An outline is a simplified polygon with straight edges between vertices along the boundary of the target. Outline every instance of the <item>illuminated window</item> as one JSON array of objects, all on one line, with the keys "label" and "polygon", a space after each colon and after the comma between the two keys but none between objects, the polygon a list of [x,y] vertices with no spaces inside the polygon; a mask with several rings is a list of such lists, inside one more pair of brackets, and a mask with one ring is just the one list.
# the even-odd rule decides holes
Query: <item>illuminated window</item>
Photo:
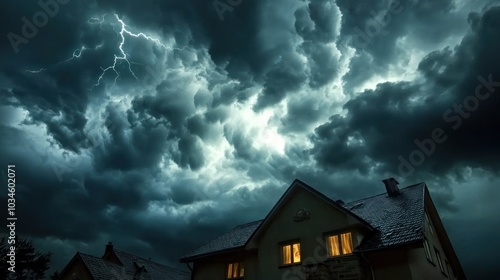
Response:
[{"label": "illuminated window", "polygon": [[238,262],[234,263],[229,263],[227,269],[227,279],[240,279],[244,277],[244,266],[243,262]]},{"label": "illuminated window", "polygon": [[351,254],[353,251],[352,234],[349,232],[337,235],[332,235],[327,237],[326,242],[328,254],[330,257],[348,254]]},{"label": "illuminated window", "polygon": [[284,245],[281,246],[282,264],[285,265],[300,263],[301,262],[300,247],[300,243],[293,243]]},{"label": "illuminated window", "polygon": [[425,237],[424,242],[424,249],[426,257],[430,262],[433,262],[432,256],[431,254],[429,245],[427,240]]}]

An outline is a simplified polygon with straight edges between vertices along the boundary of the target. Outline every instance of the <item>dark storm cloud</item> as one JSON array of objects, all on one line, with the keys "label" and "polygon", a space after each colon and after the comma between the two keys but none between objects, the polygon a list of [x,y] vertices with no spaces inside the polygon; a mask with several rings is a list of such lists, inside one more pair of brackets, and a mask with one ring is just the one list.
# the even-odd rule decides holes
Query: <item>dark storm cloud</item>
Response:
[{"label": "dark storm cloud", "polygon": [[[410,1],[396,0],[362,2],[344,1],[336,1],[343,15],[341,34],[339,44],[356,48],[356,55],[350,64],[350,69],[344,79],[349,90],[356,86],[375,73],[384,73],[388,71],[388,66],[395,62],[407,64],[409,61],[406,48],[420,48],[429,51],[429,46],[433,46],[437,43],[445,41],[465,28],[464,15],[459,11],[455,10],[455,2],[451,0],[427,1]],[[401,43],[406,41],[406,45]]]},{"label": "dark storm cloud", "polygon": [[236,158],[240,158],[250,162],[255,161],[260,161],[263,155],[256,150],[252,145],[252,137],[250,133],[246,133],[242,131],[226,126],[224,128],[224,135],[228,142],[231,143],[234,148],[233,154]]},{"label": "dark storm cloud", "polygon": [[[331,43],[335,41],[338,34],[341,14],[333,1],[314,1],[305,6],[300,7],[293,13],[294,19],[294,32],[304,40],[300,45],[290,44],[296,40],[293,36],[289,36],[288,40],[275,45],[270,58],[275,57],[274,53],[279,53],[279,59],[272,64],[265,76],[264,89],[255,107],[258,110],[278,103],[288,95],[293,95],[307,82],[310,87],[314,89],[322,87],[335,78],[339,70],[338,58]],[[276,25],[283,25],[285,21],[274,20]],[[307,59],[306,64],[299,53]]]},{"label": "dark storm cloud", "polygon": [[339,68],[338,60],[340,58],[333,54],[332,46],[327,44],[333,42],[337,37],[338,30],[340,30],[340,21],[341,15],[336,4],[332,1],[323,1],[314,1],[298,9],[295,13],[296,20],[295,23],[295,28],[297,32],[304,40],[301,46],[308,59],[310,66],[310,79],[309,83],[312,88],[317,88],[325,85],[335,77]]},{"label": "dark storm cloud", "polygon": [[[329,123],[322,125],[315,129],[315,133],[311,140],[315,143],[315,147],[311,151],[315,156],[316,160],[322,165],[331,166],[337,169],[356,169],[363,173],[367,173],[368,163],[363,160],[366,154],[360,142],[359,136],[355,135],[341,117],[337,116],[332,116]],[[350,142],[354,142],[354,144],[350,144]],[[352,136],[352,139],[347,138]]]},{"label": "dark storm cloud", "polygon": [[207,113],[206,111],[205,116],[208,122],[212,122],[213,123],[218,122],[222,122],[228,118],[229,113],[227,109],[228,108],[220,107],[216,107],[218,108],[207,110]]},{"label": "dark storm cloud", "polygon": [[[203,166],[204,162],[204,157],[201,145],[201,140],[197,135],[202,133],[208,130],[203,130],[200,122],[204,119],[194,116],[195,111],[195,107],[193,95],[188,92],[186,88],[190,81],[188,77],[177,74],[172,74],[156,88],[156,95],[147,95],[135,98],[132,102],[132,109],[129,113],[130,119],[135,119],[143,124],[153,122],[168,129],[163,131],[163,137],[158,141],[165,143],[169,140],[177,142],[177,145],[170,145],[169,151],[172,159],[182,167],[189,167],[195,170]],[[162,154],[161,149],[154,148],[150,150],[160,158]],[[145,139],[139,139],[143,144]],[[205,129],[209,129],[208,125]],[[163,146],[166,144],[158,144]]]},{"label": "dark storm cloud", "polygon": [[[65,149],[76,152],[86,145],[84,132],[83,132],[86,122],[85,112],[86,106],[86,97],[81,93],[84,91],[78,83],[68,83],[68,77],[62,77],[57,75],[51,76],[43,74],[34,80],[31,73],[23,73],[18,71],[11,73],[6,73],[8,78],[14,83],[12,87],[9,91],[5,91],[0,98],[3,104],[12,105],[16,107],[21,107],[30,112],[30,118],[27,122],[38,124],[42,123],[47,125],[47,129],[57,143]],[[35,96],[33,92],[37,93]]]},{"label": "dark storm cloud", "polygon": [[[0,44],[0,49],[5,55],[2,61],[2,69],[12,68],[14,69],[19,67],[19,63],[23,63],[35,67],[42,67],[51,63],[55,63],[67,55],[66,51],[68,47],[76,44],[80,35],[77,31],[81,24],[87,20],[87,10],[85,1],[60,1],[68,3],[63,4],[49,5],[50,7],[39,5],[38,1],[30,1],[20,5],[12,1],[5,1],[1,3],[2,18],[4,23],[0,27],[0,33],[3,37]],[[8,36],[9,32],[25,39],[21,44],[16,45],[17,40],[11,40]],[[45,24],[40,25],[35,22],[43,23],[41,14],[45,14],[47,19]],[[44,3],[51,1],[40,1]],[[50,14],[45,11],[48,9]],[[33,19],[38,15],[37,19]]]},{"label": "dark storm cloud", "polygon": [[287,109],[287,113],[281,120],[282,124],[281,128],[283,132],[298,132],[307,131],[310,129],[310,125],[318,120],[321,116],[325,115],[325,113],[328,109],[325,103],[318,101],[317,97],[309,95],[309,96],[304,97],[297,100],[289,100]]},{"label": "dark storm cloud", "polygon": [[[149,171],[130,171],[126,173],[116,170],[98,174],[90,171],[89,166],[80,162],[75,163],[64,160],[52,160],[50,156],[43,156],[44,148],[37,146],[37,139],[17,129],[2,126],[0,130],[1,140],[0,152],[2,165],[15,164],[18,179],[16,197],[18,204],[17,215],[23,219],[17,230],[17,234],[37,239],[55,238],[65,241],[53,245],[50,250],[55,252],[54,268],[59,270],[70,260],[58,258],[66,243],[88,243],[101,242],[98,247],[105,244],[106,240],[102,240],[102,234],[108,235],[121,248],[135,248],[137,253],[141,253],[177,265],[176,259],[187,251],[185,246],[178,246],[182,235],[190,242],[196,242],[195,233],[202,231],[219,233],[222,221],[212,224],[198,224],[197,219],[203,218],[202,214],[187,223],[166,219],[158,223],[158,227],[149,225],[152,220],[145,215],[138,216],[137,213],[144,213],[151,202],[159,201],[168,206],[168,198],[161,189],[156,188],[152,179],[157,171],[153,169]],[[171,256],[157,254],[151,250],[146,251],[134,245],[143,238],[156,246],[166,246],[176,253]],[[168,228],[177,227],[176,231],[169,231],[169,235],[164,234],[160,226]],[[61,168],[65,171],[59,179],[56,172]],[[146,234],[144,229],[153,229],[156,233]],[[102,249],[90,253],[99,255]],[[191,235],[179,234],[193,231]],[[1,193],[2,199],[6,199],[5,193]],[[70,257],[77,251],[73,251],[69,253]]]},{"label": "dark storm cloud", "polygon": [[255,108],[257,110],[273,105],[281,101],[288,94],[292,91],[297,91],[307,79],[307,75],[304,73],[305,69],[303,62],[295,55],[284,55],[284,57],[279,59],[271,68],[266,75],[264,84],[265,88],[257,101]]},{"label": "dark storm cloud", "polygon": [[[497,139],[492,133],[498,126],[498,114],[499,98],[497,94],[500,79],[499,54],[493,50],[500,47],[498,21],[500,8],[496,7],[488,10],[476,24],[476,30],[470,32],[453,52],[448,49],[431,53],[421,61],[419,69],[427,78],[414,84],[404,83],[389,83],[379,84],[375,90],[367,90],[348,102],[344,107],[349,112],[346,117],[334,116],[330,122],[317,128],[312,140],[316,143],[312,151],[319,163],[326,166],[341,167],[344,163],[337,160],[335,154],[356,153],[359,147],[349,145],[348,138],[363,140],[364,155],[382,164],[380,171],[397,172],[399,163],[398,156],[401,155],[407,159],[412,150],[419,149],[413,141],[431,138],[434,129],[442,129],[448,138],[443,144],[436,143],[435,153],[425,158],[425,162],[422,166],[414,167],[419,171],[432,171],[434,175],[445,174],[456,167],[477,166],[498,170],[498,164],[493,155],[498,152]],[[475,97],[478,85],[482,96],[488,96],[486,100]],[[358,170],[365,171],[367,166],[359,165]],[[476,145],[477,138],[483,141],[481,145]],[[355,163],[360,164],[364,161],[357,159]],[[490,82],[489,86],[485,85],[485,80]],[[331,136],[327,137],[325,129]]]},{"label": "dark storm cloud", "polygon": [[[482,84],[481,93],[486,94],[488,88],[477,77],[499,81],[499,7],[465,16],[452,1],[401,1],[401,12],[390,12],[390,21],[364,45],[356,44],[357,27],[362,31],[375,20],[374,14],[387,11],[390,2],[317,1],[301,2],[259,0],[243,2],[226,13],[222,22],[211,1],[133,1],[101,0],[93,2],[72,0],[58,11],[29,43],[20,45],[16,56],[9,40],[2,40],[1,91],[0,162],[4,166],[14,160],[19,170],[19,215],[26,221],[18,231],[43,241],[46,237],[59,244],[55,251],[72,250],[71,255],[84,244],[96,243],[98,250],[86,252],[99,255],[105,242],[112,240],[120,248],[176,266],[179,257],[237,224],[263,218],[295,177],[299,178],[334,198],[349,200],[384,192],[383,184],[372,186],[383,174],[397,172],[399,154],[406,158],[417,148],[413,140],[431,137],[432,130],[441,126],[449,138],[406,180],[414,182],[423,172],[430,180],[436,204],[446,213],[462,213],[449,177],[466,182],[465,166],[497,170],[498,138],[489,133],[498,129],[498,88],[469,116],[460,118],[452,105],[461,104]],[[375,89],[356,94],[344,107],[346,115],[334,115],[320,126],[338,103],[327,98],[338,88],[327,88],[346,69],[341,69],[348,45],[357,49],[342,80],[347,92],[377,73],[385,73],[394,62],[408,64],[408,50],[401,47],[401,41],[429,53],[419,63],[420,77],[413,81],[380,83]],[[286,113],[274,115],[267,125],[275,127],[284,141],[284,154],[274,153],[267,145],[276,139],[261,139],[252,120],[240,122],[238,107],[247,105],[258,94],[254,110],[271,109],[280,101],[286,104]],[[21,33],[23,15],[29,18],[41,8],[34,2],[20,6],[8,1],[1,4],[2,17],[8,24],[0,25],[0,34]],[[148,34],[169,43],[166,48],[153,41],[124,34],[124,53],[120,50],[121,26],[115,12],[131,32]],[[449,47],[436,50],[434,46],[460,33],[467,20],[472,29],[457,48]],[[455,238],[464,238],[464,244],[474,239],[474,234],[459,235],[456,219],[449,219]],[[104,70],[125,53],[130,63],[119,59],[114,73],[111,68],[99,79]],[[310,150],[302,137],[308,133],[313,146]],[[457,250],[464,256],[470,248],[460,245]],[[212,153],[223,153],[223,159],[212,160]],[[489,224],[494,218],[484,216],[479,221]],[[61,269],[69,259],[56,261]],[[45,68],[38,73],[24,71]],[[447,119],[442,115],[450,109]]]},{"label": "dark storm cloud", "polygon": [[[94,208],[86,202],[86,194],[71,180],[62,185],[53,170],[53,165],[43,155],[43,151],[38,150],[33,144],[35,139],[30,139],[22,132],[13,128],[2,127],[1,148],[2,164],[6,165],[9,158],[9,164],[15,164],[17,172],[17,185],[16,198],[19,202],[17,212],[19,216],[24,218],[28,223],[19,223],[18,234],[29,234],[35,236],[71,236],[76,239],[91,239],[98,235],[98,220],[92,218],[96,213]],[[32,209],[45,209],[43,215]],[[66,209],[79,209],[76,211],[62,211]],[[68,227],[60,227],[63,223]],[[81,225],[86,230],[81,230]],[[5,192],[1,196],[5,198]]]},{"label": "dark storm cloud", "polygon": [[157,165],[166,149],[168,132],[164,127],[156,125],[146,125],[149,123],[143,123],[132,128],[126,118],[124,113],[115,107],[119,104],[111,104],[106,107],[105,126],[110,135],[110,141],[104,145],[104,147],[99,146],[94,149],[94,156],[95,165],[98,170],[104,169],[119,170],[130,170],[144,168],[151,168]]}]

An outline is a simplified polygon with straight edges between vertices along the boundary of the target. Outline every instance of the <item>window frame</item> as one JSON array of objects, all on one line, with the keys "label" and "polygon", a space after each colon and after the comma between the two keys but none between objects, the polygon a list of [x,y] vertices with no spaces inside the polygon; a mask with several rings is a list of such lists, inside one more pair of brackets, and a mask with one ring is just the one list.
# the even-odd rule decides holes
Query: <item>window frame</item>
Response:
[{"label": "window frame", "polygon": [[[231,261],[226,264],[225,277],[225,279],[232,279],[230,280],[239,279],[244,279],[245,271],[245,266],[243,261]],[[234,276],[229,277],[229,268],[231,265],[231,274],[234,275],[234,265],[237,264],[238,264],[238,268],[239,272],[238,273],[237,272],[238,276],[234,277]],[[243,276],[241,276],[239,275],[241,272],[241,267],[243,267]]]},{"label": "window frame", "polygon": [[424,242],[423,247],[424,245],[424,250],[427,260],[434,265],[435,265],[434,261],[432,256],[431,247],[427,238],[424,237]]},{"label": "window frame", "polygon": [[[292,239],[294,240],[283,241],[285,242],[280,242],[278,247],[279,251],[279,267],[285,267],[297,265],[301,265],[302,263],[302,245],[300,241],[300,239]],[[284,260],[283,248],[287,246],[290,246],[291,254],[291,262],[289,263],[285,263]],[[298,262],[294,262],[295,258],[294,245],[295,245],[298,244],[298,247],[300,259]]]},{"label": "window frame", "polygon": [[429,232],[430,232],[432,236],[434,233],[434,229],[433,231],[432,223],[430,219],[429,215],[427,211],[425,211],[425,218],[428,229],[429,227]]},{"label": "window frame", "polygon": [[[326,255],[328,259],[341,257],[346,256],[348,256],[354,254],[354,241],[353,243],[354,237],[354,232],[351,230],[345,230],[341,231],[337,231],[325,233],[324,236],[325,243]],[[349,233],[351,236],[351,245],[352,251],[349,253],[344,254],[343,252],[342,241],[342,235]],[[329,244],[329,238],[334,236],[337,236],[338,241],[339,255],[330,255]]]},{"label": "window frame", "polygon": [[438,264],[441,271],[445,276],[446,274],[444,269],[443,258],[442,260],[441,255],[438,249],[434,246],[434,248]]}]

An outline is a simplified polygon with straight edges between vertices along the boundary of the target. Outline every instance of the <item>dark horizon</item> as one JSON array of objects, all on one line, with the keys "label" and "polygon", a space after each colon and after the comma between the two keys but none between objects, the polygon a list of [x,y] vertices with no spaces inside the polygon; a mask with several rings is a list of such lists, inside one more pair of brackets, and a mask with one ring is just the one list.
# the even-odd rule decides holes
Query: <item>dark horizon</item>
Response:
[{"label": "dark horizon", "polygon": [[[299,1],[282,0],[194,1],[41,0],[22,4],[12,1],[2,1],[0,89],[0,162],[3,182],[7,182],[7,165],[16,165],[16,234],[33,240],[38,251],[53,251],[51,271],[61,270],[77,251],[99,256],[109,240],[119,249],[185,270],[178,258],[237,225],[263,218],[296,177],[335,200],[352,201],[384,192],[383,178],[395,177],[402,187],[425,181],[468,279],[491,279],[500,273],[496,260],[500,251],[500,241],[492,237],[499,231],[500,162],[499,129],[500,111],[500,5],[498,1],[432,0],[371,1],[323,0]],[[2,201],[9,199],[7,186],[0,193]]]}]

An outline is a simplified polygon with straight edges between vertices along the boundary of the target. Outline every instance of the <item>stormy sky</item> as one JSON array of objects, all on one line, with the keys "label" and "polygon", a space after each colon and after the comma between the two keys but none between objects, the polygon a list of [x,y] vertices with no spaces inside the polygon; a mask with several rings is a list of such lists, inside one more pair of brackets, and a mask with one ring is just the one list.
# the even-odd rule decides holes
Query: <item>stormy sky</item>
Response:
[{"label": "stormy sky", "polygon": [[[386,191],[381,180],[393,176],[404,186],[426,181],[468,279],[490,279],[499,274],[500,230],[500,159],[500,5],[499,1],[433,0],[367,1],[329,0],[193,0],[189,1],[159,0],[61,0],[19,1],[7,0],[0,3],[1,58],[0,69],[0,159],[4,187],[7,164],[16,164],[17,234],[33,239],[38,249],[53,252],[53,269],[61,270],[77,250],[100,256],[108,240],[120,248],[179,268],[178,258],[236,225],[263,218],[296,177],[335,199],[350,201]],[[8,192],[3,188],[0,197],[6,202]]]}]

